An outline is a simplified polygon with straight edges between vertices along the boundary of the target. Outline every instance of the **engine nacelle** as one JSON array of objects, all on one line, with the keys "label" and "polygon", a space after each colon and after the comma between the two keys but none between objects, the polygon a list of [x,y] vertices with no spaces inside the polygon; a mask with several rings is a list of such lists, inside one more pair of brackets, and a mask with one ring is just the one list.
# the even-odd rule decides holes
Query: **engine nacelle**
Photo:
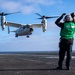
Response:
[{"label": "engine nacelle", "polygon": [[1,24],[2,30],[4,30],[6,21],[5,20],[5,16],[1,16]]},{"label": "engine nacelle", "polygon": [[43,26],[42,24],[42,29],[44,33],[47,29],[47,21],[48,20],[44,19],[42,21]]}]

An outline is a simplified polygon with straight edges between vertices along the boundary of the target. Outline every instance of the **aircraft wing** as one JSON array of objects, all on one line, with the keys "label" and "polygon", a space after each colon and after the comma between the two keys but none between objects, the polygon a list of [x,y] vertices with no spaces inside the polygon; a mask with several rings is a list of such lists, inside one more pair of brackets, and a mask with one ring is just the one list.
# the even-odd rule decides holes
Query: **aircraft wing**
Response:
[{"label": "aircraft wing", "polygon": [[23,27],[23,25],[16,23],[8,22],[7,21],[5,25],[8,26],[15,27],[20,28],[18,27]]},{"label": "aircraft wing", "polygon": [[43,25],[41,24],[31,24],[30,27],[33,28],[39,28]]}]

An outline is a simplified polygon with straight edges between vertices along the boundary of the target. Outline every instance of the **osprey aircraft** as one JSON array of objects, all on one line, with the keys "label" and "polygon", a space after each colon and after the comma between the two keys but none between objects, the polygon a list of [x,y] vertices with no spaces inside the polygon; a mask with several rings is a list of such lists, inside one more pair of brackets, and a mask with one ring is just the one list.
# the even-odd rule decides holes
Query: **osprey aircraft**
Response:
[{"label": "osprey aircraft", "polygon": [[[51,17],[43,15],[42,17],[39,13],[34,13],[39,16],[41,17],[37,19],[42,19],[41,23],[35,24],[37,23],[31,24],[23,24],[25,25],[22,24],[10,22],[6,21],[6,20],[5,16],[8,15],[18,13],[20,12],[10,13],[6,13],[2,12],[1,14],[0,12],[1,20],[1,27],[3,31],[6,25],[7,27],[8,25],[8,33],[13,32],[15,32],[15,37],[22,36],[26,35],[24,36],[29,37],[29,35],[31,35],[34,30],[34,28],[42,28],[43,33],[44,32],[47,30],[47,19],[52,18],[57,18],[59,16],[51,16]],[[13,31],[10,31],[9,27],[14,27],[19,28]]]}]

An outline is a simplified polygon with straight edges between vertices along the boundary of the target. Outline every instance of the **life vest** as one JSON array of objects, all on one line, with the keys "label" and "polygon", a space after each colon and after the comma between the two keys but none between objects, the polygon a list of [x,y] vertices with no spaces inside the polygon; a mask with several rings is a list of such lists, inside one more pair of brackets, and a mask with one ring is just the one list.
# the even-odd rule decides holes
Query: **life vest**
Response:
[{"label": "life vest", "polygon": [[70,39],[74,38],[75,27],[75,23],[73,22],[65,22],[64,25],[63,29],[61,29],[60,34],[61,38]]}]

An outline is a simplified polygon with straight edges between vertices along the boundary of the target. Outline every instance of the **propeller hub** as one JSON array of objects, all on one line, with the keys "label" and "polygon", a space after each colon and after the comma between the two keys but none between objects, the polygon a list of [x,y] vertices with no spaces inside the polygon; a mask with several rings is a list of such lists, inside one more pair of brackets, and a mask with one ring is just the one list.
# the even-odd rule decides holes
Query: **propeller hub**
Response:
[{"label": "propeller hub", "polygon": [[4,12],[2,12],[2,16],[4,16]]}]

